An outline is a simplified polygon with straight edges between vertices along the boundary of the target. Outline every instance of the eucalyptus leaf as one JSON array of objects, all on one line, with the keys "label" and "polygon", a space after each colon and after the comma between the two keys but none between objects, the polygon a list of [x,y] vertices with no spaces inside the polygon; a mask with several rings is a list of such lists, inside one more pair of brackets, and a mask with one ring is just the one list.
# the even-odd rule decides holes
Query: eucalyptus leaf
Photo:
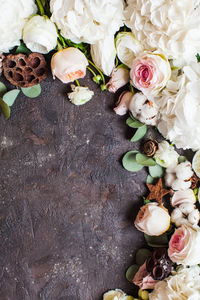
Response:
[{"label": "eucalyptus leaf", "polygon": [[138,250],[136,254],[136,264],[140,266],[143,265],[146,260],[152,253],[151,251],[145,248],[142,248]]},{"label": "eucalyptus leaf", "polygon": [[135,133],[131,140],[131,142],[135,142],[138,141],[143,138],[147,131],[147,127],[148,126],[144,125],[140,127],[139,127]]},{"label": "eucalyptus leaf", "polygon": [[23,88],[21,88],[21,89],[24,95],[30,98],[34,98],[38,97],[41,93],[41,88],[40,84],[38,84],[31,87]]},{"label": "eucalyptus leaf", "polygon": [[150,236],[146,234],[144,234],[145,239],[148,245],[148,246],[153,247],[167,247],[168,245],[168,238],[166,233],[162,234],[164,235],[156,236]]},{"label": "eucalyptus leaf", "polygon": [[32,52],[25,46],[26,45],[22,43],[20,46],[19,45],[15,51],[15,54],[23,53],[24,54],[28,54]]},{"label": "eucalyptus leaf", "polygon": [[12,106],[14,103],[17,97],[20,92],[20,90],[16,89],[14,89],[4,94],[3,99],[3,100],[8,106]]},{"label": "eucalyptus leaf", "polygon": [[154,180],[154,178],[150,175],[148,175],[147,178],[146,183],[149,184],[153,184]]},{"label": "eucalyptus leaf", "polygon": [[144,167],[140,165],[136,162],[136,154],[139,152],[134,150],[132,151],[130,151],[125,154],[122,160],[123,167],[127,170],[131,172],[136,172],[142,169]]},{"label": "eucalyptus leaf", "polygon": [[178,162],[181,163],[186,161],[187,160],[185,156],[179,156],[178,158]]},{"label": "eucalyptus leaf", "polygon": [[2,98],[0,98],[0,109],[3,114],[5,119],[8,119],[10,116],[10,107],[4,102]]},{"label": "eucalyptus leaf", "polygon": [[132,283],[133,281],[133,279],[139,268],[139,266],[135,264],[133,265],[132,265],[127,269],[126,274],[126,278],[128,281]]},{"label": "eucalyptus leaf", "polygon": [[5,85],[1,82],[0,83],[0,97],[4,97],[3,96],[7,91],[7,89]]},{"label": "eucalyptus leaf", "polygon": [[141,165],[146,166],[155,166],[156,164],[157,163],[153,160],[155,159],[150,158],[143,154],[139,153],[137,154],[136,155],[136,162]]},{"label": "eucalyptus leaf", "polygon": [[164,174],[164,170],[160,165],[156,164],[155,166],[151,166],[149,167],[149,171],[150,175],[154,178],[161,178]]},{"label": "eucalyptus leaf", "polygon": [[137,120],[133,120],[130,116],[126,121],[126,123],[129,127],[134,128],[138,128],[144,126],[142,125],[145,125]]}]

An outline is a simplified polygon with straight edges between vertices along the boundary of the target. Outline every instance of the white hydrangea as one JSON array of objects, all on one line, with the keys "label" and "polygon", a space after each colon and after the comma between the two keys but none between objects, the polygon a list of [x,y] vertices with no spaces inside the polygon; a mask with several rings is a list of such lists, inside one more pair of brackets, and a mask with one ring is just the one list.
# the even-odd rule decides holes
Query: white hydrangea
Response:
[{"label": "white hydrangea", "polygon": [[145,49],[153,51],[157,49],[172,58],[178,58],[182,57],[186,61],[195,60],[195,56],[200,48],[200,33],[199,10],[195,9],[199,1],[191,0],[192,1],[184,0],[128,0],[128,5],[125,11],[126,25],[131,28],[137,39],[143,43]]},{"label": "white hydrangea", "polygon": [[22,31],[27,18],[31,15],[37,12],[37,8],[34,0],[0,0],[1,13],[0,24],[0,52],[7,52],[15,46],[19,45],[20,44],[20,40],[22,37]]},{"label": "white hydrangea", "polygon": [[51,20],[56,23],[61,32],[62,35],[76,43],[85,42],[90,44],[94,44],[100,40],[104,39],[108,35],[114,35],[117,30],[123,25],[123,11],[124,5],[122,0],[103,0],[99,1],[89,0],[50,0],[50,6],[52,14]]},{"label": "white hydrangea", "polygon": [[196,63],[189,64],[191,65],[183,67],[183,74],[179,76],[174,76],[168,83],[166,89],[162,92],[162,96],[158,99],[156,103],[160,108],[161,117],[158,124],[158,128],[162,135],[167,139],[171,141],[179,148],[187,149],[192,148],[194,151],[200,148],[200,78],[200,64]]}]

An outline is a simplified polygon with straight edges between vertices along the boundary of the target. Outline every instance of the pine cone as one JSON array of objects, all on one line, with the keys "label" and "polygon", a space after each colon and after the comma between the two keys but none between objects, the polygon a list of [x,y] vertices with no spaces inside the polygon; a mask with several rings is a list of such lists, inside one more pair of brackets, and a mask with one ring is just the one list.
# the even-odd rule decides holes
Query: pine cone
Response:
[{"label": "pine cone", "polygon": [[30,87],[34,85],[39,84],[42,80],[46,78],[47,74],[47,65],[45,59],[43,55],[39,53],[31,53],[29,56],[22,54],[13,55],[11,54],[6,57],[3,61],[3,67],[4,75],[8,81],[12,84],[16,86],[25,87]]},{"label": "pine cone", "polygon": [[151,157],[153,156],[158,149],[158,145],[157,141],[153,140],[148,140],[144,143],[143,148],[143,152],[146,156]]},{"label": "pine cone", "polygon": [[194,189],[198,187],[199,182],[199,178],[194,174],[190,179],[191,183],[191,189]]},{"label": "pine cone", "polygon": [[0,76],[2,74],[3,68],[3,61],[5,57],[1,52],[0,55]]}]

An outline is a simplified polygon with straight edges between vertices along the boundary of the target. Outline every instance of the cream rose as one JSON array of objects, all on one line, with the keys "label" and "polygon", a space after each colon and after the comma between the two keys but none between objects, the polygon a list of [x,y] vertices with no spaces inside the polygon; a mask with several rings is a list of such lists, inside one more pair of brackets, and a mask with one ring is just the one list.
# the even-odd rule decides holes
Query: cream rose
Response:
[{"label": "cream rose", "polygon": [[200,244],[200,228],[198,227],[191,227],[187,225],[182,225],[182,226],[175,230],[175,231],[170,240],[169,245],[168,254],[171,260],[176,263],[179,264],[193,266],[191,265],[196,265],[200,263],[200,250],[199,252]]},{"label": "cream rose", "polygon": [[106,292],[103,296],[103,300],[133,300],[135,299],[131,296],[127,296],[122,290],[118,289],[114,290],[113,290]]},{"label": "cream rose", "polygon": [[171,75],[171,70],[170,65],[168,61],[163,54],[159,53],[144,52],[136,58],[134,59],[130,73],[130,77],[134,86],[139,90],[143,92],[147,96],[154,96],[158,94],[166,85]]},{"label": "cream rose", "polygon": [[7,52],[15,46],[19,45],[20,44],[20,40],[22,37],[22,30],[26,21],[27,18],[38,11],[34,0],[0,0],[1,13],[0,24],[0,52]]},{"label": "cream rose", "polygon": [[169,169],[176,167],[178,163],[178,158],[179,156],[177,152],[175,151],[173,146],[171,145],[166,141],[162,141],[159,145],[158,149],[155,154],[154,157],[157,163],[163,167],[167,168],[171,168]]},{"label": "cream rose", "polygon": [[158,236],[162,234],[166,231],[167,231],[170,225],[170,217],[168,213],[164,208],[159,206],[158,203],[148,203],[140,208],[140,210],[136,218],[135,223],[134,223],[137,229],[151,236]]}]

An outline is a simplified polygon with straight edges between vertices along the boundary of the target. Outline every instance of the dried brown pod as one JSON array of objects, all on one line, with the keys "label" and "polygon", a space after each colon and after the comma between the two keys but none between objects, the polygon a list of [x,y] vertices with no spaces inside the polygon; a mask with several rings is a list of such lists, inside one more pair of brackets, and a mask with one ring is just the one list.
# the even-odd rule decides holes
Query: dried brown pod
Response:
[{"label": "dried brown pod", "polygon": [[146,156],[151,157],[153,156],[158,149],[158,142],[154,140],[147,140],[143,145],[143,152]]},{"label": "dried brown pod", "polygon": [[2,74],[3,68],[3,61],[5,57],[1,52],[0,55],[0,76]]},{"label": "dried brown pod", "polygon": [[25,87],[30,87],[34,85],[39,84],[42,80],[46,78],[47,74],[47,65],[45,59],[43,55],[39,53],[32,53],[29,55],[21,54],[13,55],[11,54],[6,57],[3,61],[3,69],[4,75],[8,81],[12,84],[16,86]]},{"label": "dried brown pod", "polygon": [[197,188],[199,183],[199,179],[196,175],[195,173],[190,179],[191,183],[191,189],[193,189]]}]

